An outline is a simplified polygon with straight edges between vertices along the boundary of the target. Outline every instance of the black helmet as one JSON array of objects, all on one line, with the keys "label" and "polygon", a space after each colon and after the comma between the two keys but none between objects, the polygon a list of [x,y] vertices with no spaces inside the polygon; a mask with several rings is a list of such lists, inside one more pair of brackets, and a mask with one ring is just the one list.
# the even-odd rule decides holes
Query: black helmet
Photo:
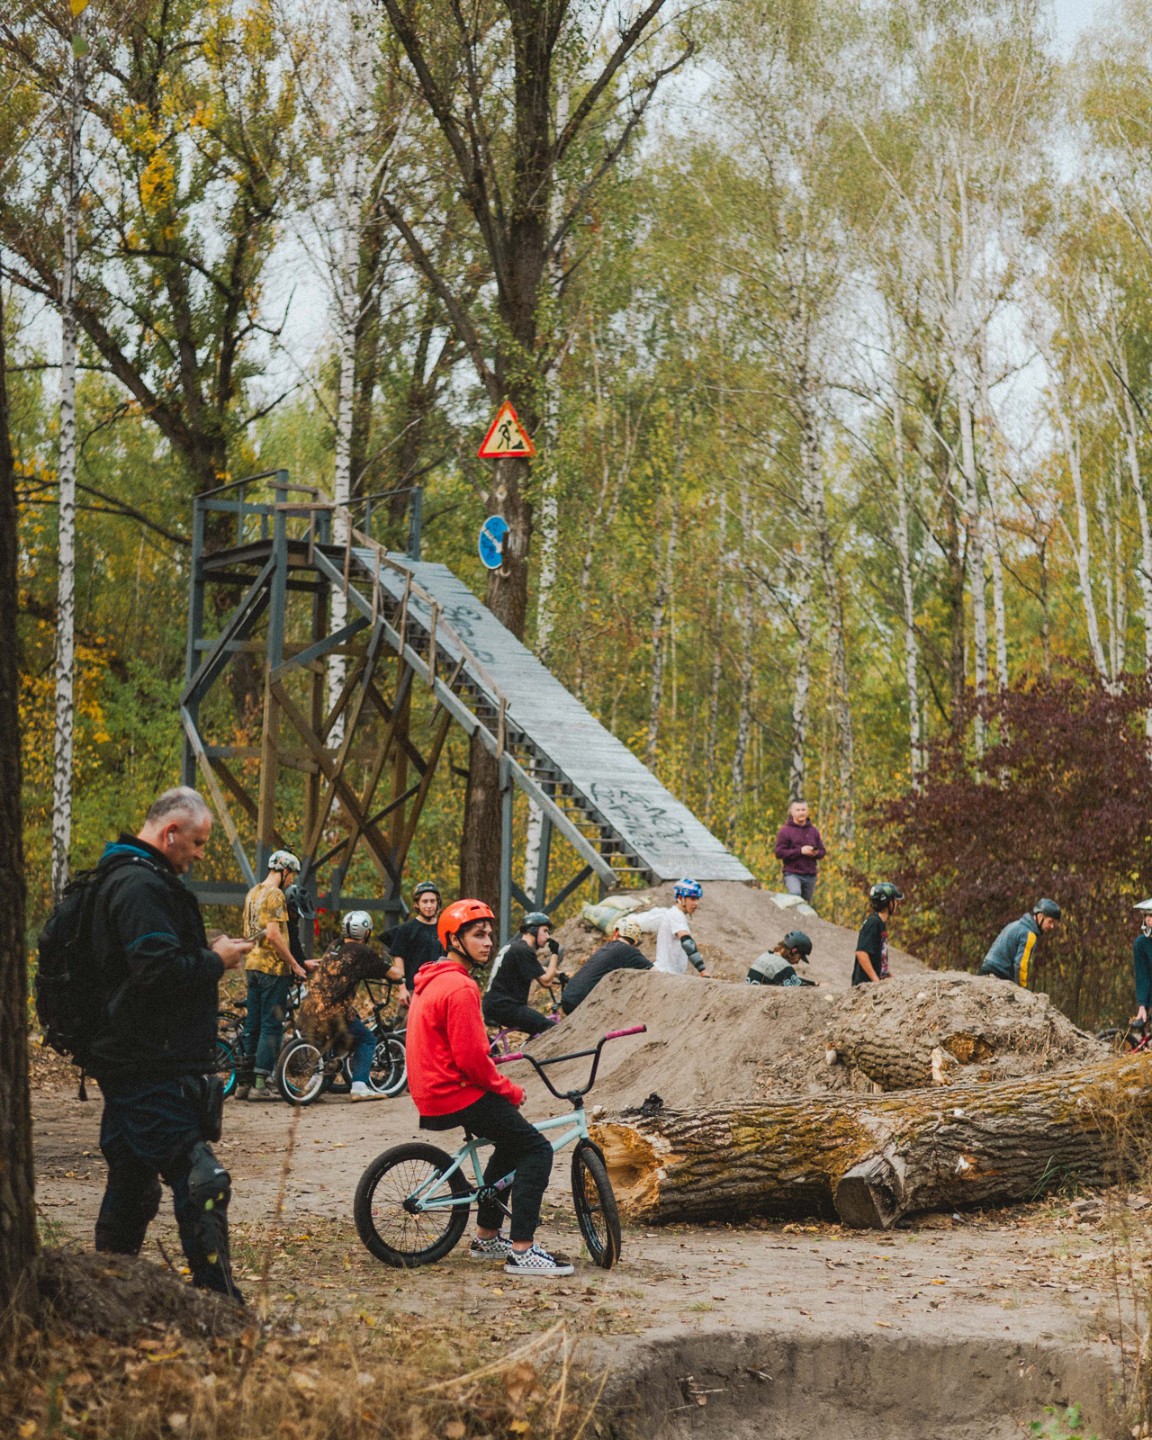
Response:
[{"label": "black helmet", "polygon": [[418,899],[423,895],[428,893],[435,894],[438,900],[442,899],[441,893],[438,887],[434,882],[428,881],[422,881],[416,885],[412,893],[414,900]]},{"label": "black helmet", "polygon": [[286,904],[290,909],[294,909],[299,917],[307,920],[315,918],[315,912],[312,907],[311,900],[305,889],[295,882],[285,889],[284,893]]},{"label": "black helmet", "polygon": [[873,885],[869,892],[869,899],[874,908],[878,910],[904,898],[903,892],[893,883],[885,881]]},{"label": "black helmet", "polygon": [[1033,914],[1045,916],[1057,921],[1061,919],[1062,915],[1060,906],[1053,900],[1046,898],[1040,898],[1033,907]]},{"label": "black helmet", "polygon": [[790,951],[796,951],[806,960],[810,956],[813,947],[811,939],[802,931],[792,931],[787,933],[782,942],[783,946]]},{"label": "black helmet", "polygon": [[551,928],[551,920],[547,913],[540,911],[526,913],[520,925],[520,933],[530,933],[535,937],[542,926]]}]

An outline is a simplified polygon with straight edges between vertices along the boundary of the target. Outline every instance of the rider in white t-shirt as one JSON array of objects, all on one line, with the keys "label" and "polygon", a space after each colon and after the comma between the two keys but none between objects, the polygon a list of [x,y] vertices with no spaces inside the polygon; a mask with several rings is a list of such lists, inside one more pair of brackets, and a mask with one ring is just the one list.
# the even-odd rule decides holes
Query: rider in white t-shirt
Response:
[{"label": "rider in white t-shirt", "polygon": [[703,959],[691,934],[690,917],[696,910],[702,896],[702,886],[696,881],[686,878],[678,882],[674,888],[675,904],[664,911],[657,931],[655,969],[669,974],[687,974],[690,962],[700,975],[707,976]]}]

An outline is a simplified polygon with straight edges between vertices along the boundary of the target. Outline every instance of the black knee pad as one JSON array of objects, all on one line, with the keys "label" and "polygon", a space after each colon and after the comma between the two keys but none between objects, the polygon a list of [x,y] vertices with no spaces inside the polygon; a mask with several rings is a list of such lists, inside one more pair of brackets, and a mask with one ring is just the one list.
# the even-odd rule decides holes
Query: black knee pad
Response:
[{"label": "black knee pad", "polygon": [[217,1210],[226,1212],[231,1194],[230,1174],[220,1163],[209,1145],[200,1139],[189,1150],[187,1179],[189,1198],[197,1210],[209,1214]]}]

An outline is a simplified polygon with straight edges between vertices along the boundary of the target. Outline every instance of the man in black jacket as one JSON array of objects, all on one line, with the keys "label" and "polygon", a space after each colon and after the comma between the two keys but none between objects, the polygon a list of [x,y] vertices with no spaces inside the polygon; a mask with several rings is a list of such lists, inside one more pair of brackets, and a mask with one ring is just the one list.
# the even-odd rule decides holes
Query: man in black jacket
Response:
[{"label": "man in black jacket", "polygon": [[96,1226],[96,1250],[138,1254],[161,1201],[161,1179],[171,1187],[181,1241],[196,1285],[241,1298],[233,1285],[228,1248],[227,1213],[231,1179],[209,1147],[219,980],[225,971],[241,965],[250,942],[222,936],[209,948],[197,900],[178,878],[203,856],[213,819],[202,796],[183,786],[163,793],[153,804],[138,835],[123,834],[104,851],[91,940],[106,999],[104,1016],[85,1066],[99,1082],[104,1098],[100,1143],[110,1173]]}]

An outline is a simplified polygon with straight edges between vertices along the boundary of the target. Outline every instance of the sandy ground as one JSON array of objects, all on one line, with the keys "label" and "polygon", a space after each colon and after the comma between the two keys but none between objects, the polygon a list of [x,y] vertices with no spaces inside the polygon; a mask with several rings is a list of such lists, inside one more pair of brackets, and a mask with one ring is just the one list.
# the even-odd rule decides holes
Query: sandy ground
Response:
[{"label": "sandy ground", "polygon": [[[472,1318],[494,1344],[533,1334],[563,1315],[588,1340],[597,1359],[608,1360],[622,1338],[751,1328],[794,1336],[849,1329],[866,1336],[1004,1339],[1005,1343],[1053,1341],[1075,1348],[1116,1331],[1118,1306],[1112,1290],[1113,1245],[1094,1210],[1084,1220],[1071,1200],[962,1218],[933,1217],[887,1236],[824,1224],[756,1224],[647,1231],[625,1226],[623,1259],[611,1273],[580,1263],[574,1278],[527,1293],[497,1267],[469,1260],[465,1245],[438,1266],[400,1274],[377,1263],[360,1245],[351,1220],[352,1191],[368,1160],[392,1143],[420,1137],[414,1107],[407,1098],[365,1104],[329,1097],[307,1111],[229,1102],[219,1154],[234,1176],[233,1219],[238,1270],[250,1290],[266,1263],[273,1306],[311,1332],[341,1315],[372,1325],[408,1312],[433,1318],[448,1308]],[[99,1103],[80,1103],[67,1089],[40,1087],[34,1097],[39,1208],[49,1237],[88,1245],[104,1182],[98,1147]],[[579,1249],[562,1156],[554,1172],[540,1238],[576,1256]],[[147,1253],[181,1260],[175,1228],[166,1206],[150,1233]]]}]

